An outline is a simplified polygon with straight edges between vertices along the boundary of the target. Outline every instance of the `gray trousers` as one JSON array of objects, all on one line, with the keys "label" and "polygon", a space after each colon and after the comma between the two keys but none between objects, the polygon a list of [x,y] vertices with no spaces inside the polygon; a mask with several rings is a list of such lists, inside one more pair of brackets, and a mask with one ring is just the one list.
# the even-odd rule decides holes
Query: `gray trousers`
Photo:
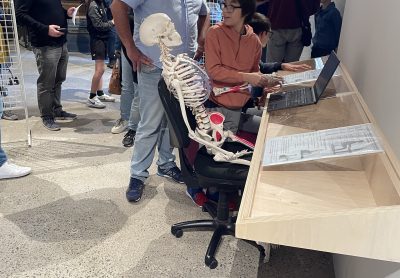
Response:
[{"label": "gray trousers", "polygon": [[219,112],[225,116],[224,127],[225,130],[229,130],[236,134],[240,130],[256,134],[257,135],[261,120],[262,110],[254,109],[248,109],[246,113],[242,113],[242,109],[230,109],[223,107],[217,107],[213,108],[206,108],[210,112]]},{"label": "gray trousers", "polygon": [[272,30],[273,34],[270,39],[267,45],[267,62],[283,62],[287,63],[297,61],[300,59],[301,54],[303,50],[303,45],[301,41],[302,31],[300,27],[296,29],[282,29]]},{"label": "gray trousers", "polygon": [[61,98],[61,84],[66,80],[66,76],[68,60],[68,54],[67,45],[66,42],[63,46],[57,47],[50,46],[38,47],[34,47],[33,51],[35,55],[39,76],[37,80],[37,92],[38,104],[41,116],[42,117],[54,117],[56,113],[60,113],[62,111]]}]

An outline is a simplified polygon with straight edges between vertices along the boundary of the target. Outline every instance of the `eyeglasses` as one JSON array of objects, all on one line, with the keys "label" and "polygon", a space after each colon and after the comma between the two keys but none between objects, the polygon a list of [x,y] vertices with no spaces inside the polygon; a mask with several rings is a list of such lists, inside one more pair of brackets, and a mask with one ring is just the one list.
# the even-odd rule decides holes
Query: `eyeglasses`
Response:
[{"label": "eyeglasses", "polygon": [[226,8],[226,11],[230,13],[234,12],[235,9],[241,8],[241,6],[229,5],[228,5],[224,3],[220,3],[221,10],[224,10],[222,9]]},{"label": "eyeglasses", "polygon": [[267,31],[267,34],[268,38],[271,38],[273,34],[273,31]]}]

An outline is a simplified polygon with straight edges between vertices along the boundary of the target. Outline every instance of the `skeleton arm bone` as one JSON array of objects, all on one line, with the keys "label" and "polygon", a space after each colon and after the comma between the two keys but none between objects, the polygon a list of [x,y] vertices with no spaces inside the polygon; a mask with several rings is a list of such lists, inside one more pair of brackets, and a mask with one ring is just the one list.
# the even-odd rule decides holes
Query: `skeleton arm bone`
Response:
[{"label": "skeleton arm bone", "polygon": [[213,154],[216,161],[225,162],[229,161],[233,163],[245,165],[250,165],[249,161],[244,159],[240,159],[239,157],[250,153],[246,150],[236,153],[236,154],[225,150],[196,135],[190,127],[186,114],[185,104],[183,96],[178,84],[175,79],[171,84],[177,91],[178,99],[180,106],[181,111],[184,121],[189,133],[189,137],[195,141],[206,146],[207,150],[208,149],[214,150]]}]

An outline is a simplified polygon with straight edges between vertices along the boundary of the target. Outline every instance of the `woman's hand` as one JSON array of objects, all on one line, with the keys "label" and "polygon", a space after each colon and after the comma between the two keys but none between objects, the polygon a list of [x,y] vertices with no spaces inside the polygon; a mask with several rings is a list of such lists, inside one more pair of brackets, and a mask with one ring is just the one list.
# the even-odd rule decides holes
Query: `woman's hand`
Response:
[{"label": "woman's hand", "polygon": [[70,17],[72,17],[74,12],[76,8],[74,7],[70,7],[67,11],[67,15]]},{"label": "woman's hand", "polygon": [[282,70],[289,71],[298,72],[302,71],[311,70],[312,68],[310,65],[306,64],[296,64],[286,63],[282,63],[281,68],[282,66]]},{"label": "woman's hand", "polygon": [[268,81],[267,85],[266,85],[263,87],[268,87],[281,86],[283,82],[283,77],[279,75],[275,74],[263,74],[264,78]]}]

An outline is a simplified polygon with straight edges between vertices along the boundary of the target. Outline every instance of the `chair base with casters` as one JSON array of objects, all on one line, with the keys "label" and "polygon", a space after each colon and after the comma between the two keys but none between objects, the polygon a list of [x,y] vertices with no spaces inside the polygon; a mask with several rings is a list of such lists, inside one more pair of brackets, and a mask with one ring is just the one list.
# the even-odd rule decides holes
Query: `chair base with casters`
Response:
[{"label": "chair base with casters", "polygon": [[[218,267],[218,262],[215,257],[220,241],[223,236],[235,236],[235,226],[236,218],[229,215],[229,194],[236,193],[239,189],[243,189],[247,174],[248,167],[243,165],[233,165],[226,163],[215,162],[212,157],[207,152],[204,146],[197,153],[194,163],[195,172],[198,183],[201,187],[214,188],[218,189],[219,197],[217,205],[209,201],[204,204],[203,210],[209,213],[213,219],[207,220],[200,220],[188,221],[172,225],[171,232],[175,237],[180,238],[183,234],[183,230],[210,230],[214,231],[205,256],[205,265],[212,269]],[[222,146],[227,150],[232,151],[243,149],[242,145],[238,143],[226,143]],[[264,248],[253,241],[245,241],[259,249],[261,256],[265,256],[265,252]],[[189,174],[184,166],[182,172],[184,177]],[[185,161],[185,157],[182,157],[180,149],[181,161]]]},{"label": "chair base with casters", "polygon": [[[199,188],[214,188],[219,194],[219,199],[216,207],[211,201],[205,203],[203,209],[209,213],[213,219],[189,221],[172,225],[171,232],[174,236],[178,238],[182,236],[184,230],[198,229],[201,230],[210,230],[214,231],[213,235],[205,256],[205,264],[212,269],[217,268],[218,262],[215,257],[220,242],[222,237],[228,235],[234,236],[236,217],[229,216],[228,195],[243,189],[247,178],[249,167],[245,165],[234,164],[226,162],[218,162],[214,161],[213,156],[208,153],[205,147],[198,149],[198,144],[190,139],[188,135],[188,128],[194,130],[196,125],[194,117],[190,110],[186,108],[186,114],[188,122],[190,126],[187,127],[184,121],[178,100],[170,93],[162,79],[159,84],[159,92],[160,98],[167,116],[172,137],[172,141],[179,150],[179,154],[181,170],[184,182],[188,187]],[[245,146],[236,142],[225,142],[222,146],[223,149],[235,153],[244,150]],[[246,241],[255,246],[259,249],[263,256],[265,249],[254,242]],[[248,154],[241,158],[251,160],[252,155]]]},{"label": "chair base with casters", "polygon": [[[194,229],[198,229],[205,230],[205,229],[214,231],[207,250],[205,257],[205,265],[211,269],[215,269],[218,265],[218,261],[215,257],[217,249],[221,240],[223,236],[229,235],[231,236],[235,236],[235,227],[236,217],[228,217],[224,221],[213,215],[214,208],[208,208],[213,206],[213,204],[207,203],[204,206],[204,210],[208,212],[213,218],[212,220],[196,220],[183,222],[172,225],[171,229],[171,233],[177,238],[182,237],[184,230]],[[218,207],[217,211],[225,210],[227,209],[229,210],[227,206],[228,202],[228,193],[219,191],[219,196]],[[246,242],[256,247],[260,252],[260,256],[265,257],[265,251],[263,247],[255,242],[246,240]],[[225,206],[227,208],[220,208]]]}]

